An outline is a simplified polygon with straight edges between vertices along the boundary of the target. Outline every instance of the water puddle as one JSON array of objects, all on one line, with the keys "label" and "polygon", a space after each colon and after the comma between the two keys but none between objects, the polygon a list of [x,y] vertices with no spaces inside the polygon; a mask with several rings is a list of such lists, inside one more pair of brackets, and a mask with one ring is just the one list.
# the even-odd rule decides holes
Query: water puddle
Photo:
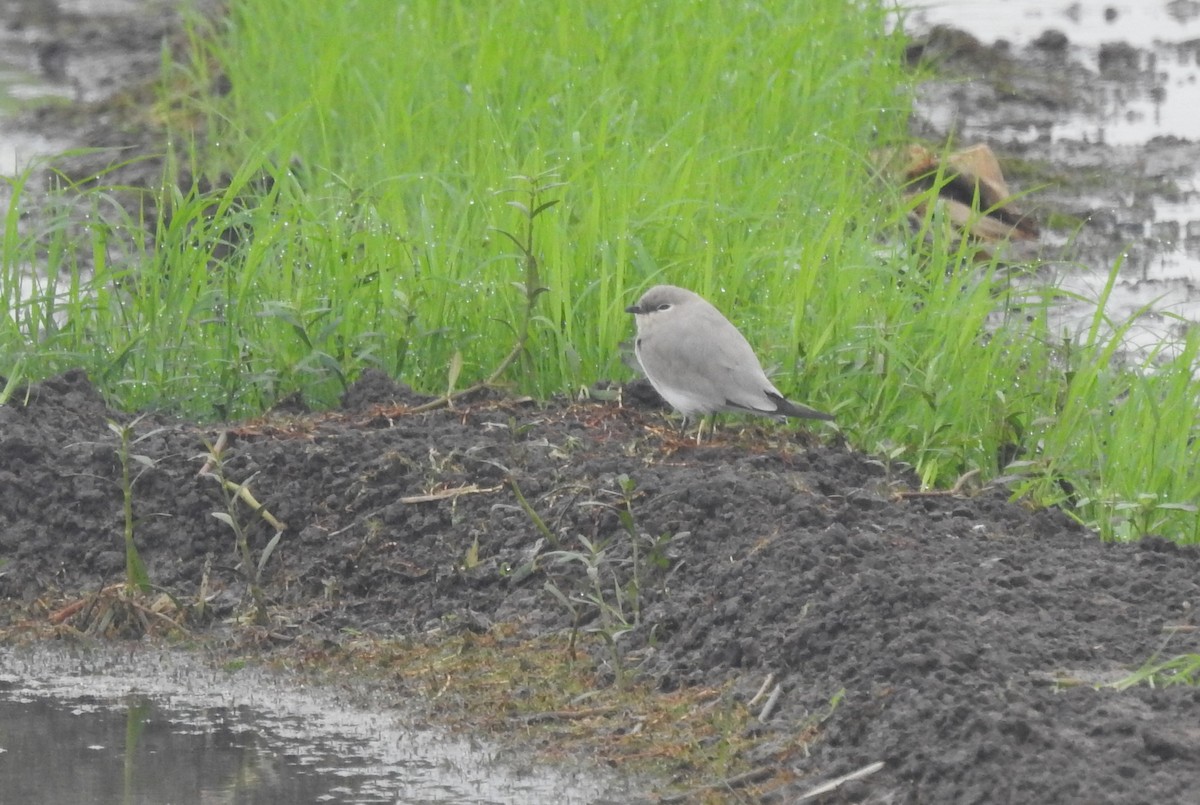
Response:
[{"label": "water puddle", "polygon": [[13,125],[10,119],[23,105],[60,99],[71,99],[76,94],[64,75],[59,72],[66,55],[65,49],[53,40],[44,26],[51,22],[53,3],[46,0],[21,0],[5,8],[4,18],[0,20],[0,176],[11,176],[21,172],[32,160],[62,152],[74,144],[46,134],[27,130]]},{"label": "water puddle", "polygon": [[253,669],[219,671],[206,668],[185,656],[138,646],[124,651],[83,649],[0,649],[0,801],[30,803],[117,802],[146,805],[230,802],[290,805],[297,803],[569,803],[630,802],[636,800],[630,789],[599,769],[564,770],[529,760],[488,744],[406,724],[407,713],[390,707],[366,710],[346,691],[306,687],[295,680]]},{"label": "water puddle", "polygon": [[165,30],[162,15],[170,6],[162,0],[6,0],[0,7],[0,176],[15,176],[37,159],[56,155],[80,145],[46,131],[33,131],[13,124],[12,118],[22,109],[41,103],[73,101],[90,103],[106,99],[125,86],[125,76],[153,75],[160,58],[157,32]]},{"label": "water puddle", "polygon": [[[905,17],[905,29],[915,34],[943,24],[967,32],[986,45],[1004,43],[1022,70],[1020,54],[1030,48],[1062,48],[1094,74],[1076,91],[1088,101],[1042,115],[1036,123],[1021,119],[1009,122],[985,110],[956,107],[943,99],[917,104],[916,113],[940,131],[954,132],[961,143],[985,141],[1028,157],[1109,170],[1113,179],[1124,174],[1157,178],[1168,191],[1147,196],[1123,191],[1118,182],[1091,197],[1075,197],[1079,208],[1110,219],[1120,245],[1105,253],[1092,253],[1080,263],[1049,264],[1037,278],[1090,300],[1098,300],[1114,264],[1124,264],[1104,313],[1118,324],[1146,310],[1124,339],[1127,350],[1138,357],[1150,354],[1164,339],[1179,335],[1188,323],[1200,322],[1200,146],[1194,141],[1200,129],[1200,1],[1183,0],[931,0],[909,10]],[[1064,304],[1054,317],[1059,330],[1076,336],[1090,328],[1096,306],[1083,300]],[[1072,79],[1063,74],[1060,86],[1069,87]],[[1045,82],[1053,93],[1055,81]]]},{"label": "water puddle", "polygon": [[[1099,106],[1093,113],[1069,115],[1044,127],[973,131],[968,120],[963,130],[972,139],[986,134],[994,139],[1024,142],[1034,140],[1095,142],[1112,146],[1140,146],[1157,137],[1193,138],[1200,129],[1200,3],[1165,0],[1114,2],[1107,0],[1040,2],[1036,0],[937,0],[913,9],[906,18],[906,29],[913,32],[928,30],[936,25],[949,25],[967,32],[985,44],[1006,42],[1015,49],[1024,48],[1052,31],[1065,35],[1074,56],[1100,77],[1092,88],[1100,95]],[[1112,70],[1139,75],[1139,81],[1105,80]]]},{"label": "water puddle", "polygon": [[971,33],[982,41],[1006,40],[1015,43],[1028,43],[1048,29],[1056,29],[1066,33],[1072,42],[1089,48],[1117,41],[1136,47],[1149,47],[1160,42],[1179,42],[1200,37],[1200,4],[1192,0],[920,0],[906,3],[910,27],[918,28],[941,24],[949,24]]}]

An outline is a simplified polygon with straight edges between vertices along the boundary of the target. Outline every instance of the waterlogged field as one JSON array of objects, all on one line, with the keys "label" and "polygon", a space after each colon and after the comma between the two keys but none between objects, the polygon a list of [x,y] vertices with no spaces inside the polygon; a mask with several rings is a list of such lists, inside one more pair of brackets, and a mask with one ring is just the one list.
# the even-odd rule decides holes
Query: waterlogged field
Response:
[{"label": "waterlogged field", "polygon": [[15,178],[3,238],[0,368],[9,385],[81,366],[122,408],[166,407],[200,420],[253,416],[298,391],[313,406],[329,406],[364,369],[375,366],[425,392],[440,393],[490,379],[539,397],[629,378],[618,346],[632,331],[625,307],[649,284],[671,281],[704,294],[742,325],[785,394],[837,415],[840,430],[863,451],[915,467],[924,485],[948,487],[970,473],[983,483],[1000,477],[1038,503],[1061,503],[1110,539],[1157,533],[1198,541],[1195,428],[1197,336],[1163,346],[1138,367],[1116,365],[1123,325],[1098,319],[1083,343],[1067,343],[1046,324],[1047,293],[1013,290],[935,217],[913,238],[899,195],[881,175],[876,152],[903,143],[910,95],[901,35],[890,31],[880,4],[825,0],[799,5],[587,3],[305,2],[238,0],[216,23],[198,21],[164,64],[157,112],[169,157],[156,202],[141,208],[113,202],[121,187],[71,187],[63,195],[91,210],[83,227],[65,215],[22,227],[25,175]]}]

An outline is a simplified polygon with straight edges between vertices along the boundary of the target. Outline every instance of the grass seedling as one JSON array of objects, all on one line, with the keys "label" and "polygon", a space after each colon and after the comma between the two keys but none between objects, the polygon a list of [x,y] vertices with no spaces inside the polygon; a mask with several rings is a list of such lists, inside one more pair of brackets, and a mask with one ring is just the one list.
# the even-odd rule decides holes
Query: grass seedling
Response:
[{"label": "grass seedling", "polygon": [[544,587],[572,616],[572,633],[569,645],[573,651],[580,625],[588,613],[595,615],[594,624],[584,630],[600,637],[607,648],[618,686],[626,683],[626,672],[620,640],[625,635],[643,626],[642,611],[644,587],[651,569],[665,571],[671,564],[666,550],[672,543],[687,536],[687,532],[652,537],[638,529],[633,513],[633,502],[636,497],[636,484],[627,474],[617,477],[617,503],[586,501],[579,505],[603,507],[615,513],[623,529],[628,556],[613,558],[612,549],[622,545],[608,541],[593,541],[581,535],[577,539],[583,550],[556,550],[545,555],[558,566],[565,568],[575,566],[584,568],[584,577],[569,585],[559,580],[546,580]]},{"label": "grass seedling", "polygon": [[1124,690],[1140,684],[1145,684],[1151,687],[1166,687],[1176,685],[1185,685],[1194,687],[1200,684],[1200,654],[1185,654],[1162,661],[1153,658],[1132,674],[1110,685],[1117,690]]},{"label": "grass seedling", "polygon": [[[153,468],[155,462],[148,456],[132,452],[132,447],[162,430],[155,429],[139,436],[134,436],[136,426],[143,417],[139,417],[124,426],[111,420],[107,423],[109,428],[118,438],[117,454],[121,469],[120,481],[123,499],[124,528],[123,537],[126,561],[126,584],[129,589],[147,593],[151,591],[151,582],[147,571],[138,551],[134,537],[135,524],[133,510],[133,487],[143,473]],[[134,464],[140,467],[136,475],[131,472]]]},{"label": "grass seedling", "polygon": [[529,342],[531,327],[538,298],[550,289],[543,286],[535,246],[535,221],[560,201],[558,199],[544,200],[544,195],[547,191],[561,187],[562,183],[550,181],[555,175],[553,171],[533,176],[515,176],[511,178],[525,185],[528,201],[510,200],[508,205],[518,210],[523,218],[523,228],[518,235],[502,229],[493,230],[509,239],[519,249],[524,281],[513,283],[521,293],[522,303],[518,323],[512,327],[514,341],[510,350],[484,380],[458,392],[453,391],[463,367],[462,352],[455,352],[449,365],[447,391],[444,397],[416,408],[417,412],[451,404],[454,398],[472,393],[495,384],[500,378],[525,352]]},{"label": "grass seedling", "polygon": [[160,427],[136,436],[136,427],[144,417],[138,417],[125,425],[111,420],[106,425],[118,439],[115,451],[121,471],[119,483],[122,492],[123,512],[123,540],[125,555],[125,581],[109,585],[83,597],[72,600],[51,613],[48,619],[55,627],[97,636],[113,636],[140,637],[152,632],[156,624],[172,631],[182,628],[187,612],[170,593],[164,592],[152,600],[147,595],[154,590],[151,580],[136,544],[135,535],[136,523],[133,504],[134,489],[138,480],[156,465],[150,456],[134,452],[133,447],[163,431]]},{"label": "grass seedling", "polygon": [[555,178],[555,172],[549,171],[535,176],[515,176],[511,178],[526,186],[529,201],[509,200],[508,205],[518,210],[524,220],[524,230],[518,235],[502,229],[495,230],[510,240],[519,250],[524,274],[523,281],[515,286],[521,291],[523,302],[519,323],[515,331],[515,341],[512,349],[488,379],[493,382],[524,353],[529,339],[531,324],[538,297],[550,290],[543,286],[535,246],[535,223],[539,217],[560,201],[556,199],[543,200],[545,192],[564,186],[561,182],[549,181]]},{"label": "grass seedling", "polygon": [[[265,596],[260,582],[264,567],[280,541],[286,526],[271,515],[252,495],[248,486],[250,479],[239,484],[227,478],[223,462],[225,435],[223,434],[214,445],[210,445],[207,453],[203,456],[205,463],[199,474],[204,477],[210,477],[218,482],[225,502],[225,511],[213,512],[214,517],[229,526],[234,532],[236,550],[240,560],[240,567],[254,602],[253,620],[256,625],[266,627],[270,622]],[[250,506],[254,514],[258,514],[276,530],[274,534],[255,561],[250,547],[247,526],[239,516],[239,502]]]},{"label": "grass seedling", "polygon": [[581,535],[578,539],[584,550],[580,551],[561,550],[549,552],[546,556],[561,565],[578,564],[585,569],[586,580],[573,595],[563,591],[559,585],[548,579],[543,587],[572,613],[573,623],[570,645],[574,646],[576,633],[583,617],[579,606],[593,611],[597,616],[595,624],[583,630],[600,637],[607,648],[617,686],[624,688],[626,680],[626,671],[619,639],[636,627],[626,616],[624,609],[625,592],[612,564],[606,556],[607,548],[604,543],[594,543]]},{"label": "grass seedling", "polygon": [[632,510],[632,505],[636,484],[628,475],[622,474],[617,479],[622,499],[616,513],[629,538],[632,566],[632,575],[628,591],[634,624],[641,625],[641,591],[640,534],[636,526]]},{"label": "grass seedling", "polygon": [[638,494],[636,490],[636,482],[625,473],[616,477],[620,500],[616,505],[598,501],[591,501],[584,504],[602,506],[613,509],[628,538],[631,575],[624,588],[624,594],[633,615],[633,624],[641,626],[641,617],[643,584],[650,570],[666,571],[671,563],[666,549],[673,543],[689,536],[689,532],[665,533],[655,536],[641,530],[637,526],[633,512],[633,503]]}]

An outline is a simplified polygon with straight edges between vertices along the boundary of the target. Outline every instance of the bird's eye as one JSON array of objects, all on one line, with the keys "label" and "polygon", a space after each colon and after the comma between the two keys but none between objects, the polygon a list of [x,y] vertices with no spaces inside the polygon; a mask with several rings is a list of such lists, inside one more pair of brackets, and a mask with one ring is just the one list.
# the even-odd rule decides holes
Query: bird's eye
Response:
[{"label": "bird's eye", "polygon": [[657,311],[664,311],[669,309],[673,306],[668,303],[663,303],[658,305],[655,309]]}]

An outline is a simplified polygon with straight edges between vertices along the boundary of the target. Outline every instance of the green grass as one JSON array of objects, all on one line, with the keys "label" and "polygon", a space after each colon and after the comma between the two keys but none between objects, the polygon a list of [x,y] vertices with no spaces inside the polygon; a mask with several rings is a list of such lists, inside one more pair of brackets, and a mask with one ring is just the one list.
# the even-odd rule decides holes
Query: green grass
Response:
[{"label": "green grass", "polygon": [[[909,104],[900,37],[888,34],[876,4],[821,0],[802,4],[513,2],[233,0],[227,19],[191,30],[191,54],[164,61],[162,114],[174,122],[160,205],[147,235],[107,188],[66,188],[35,231],[21,226],[26,176],[13,179],[0,268],[0,373],[33,379],[82,365],[118,406],[163,406],[203,419],[253,415],[297,390],[316,406],[328,406],[363,369],[373,366],[433,394],[485,378],[512,348],[525,317],[527,265],[504,231],[522,235],[531,177],[562,184],[537,196],[558,203],[535,219],[534,246],[542,286],[522,359],[504,378],[515,390],[545,396],[628,375],[617,347],[633,330],[624,308],[651,284],[668,281],[702,292],[743,327],[786,394],[837,414],[839,426],[860,449],[915,466],[924,484],[944,487],[973,469],[985,480],[1005,475],[1020,493],[1042,503],[1063,502],[1110,539],[1159,532],[1183,540],[1200,540],[1195,422],[1194,335],[1142,368],[1111,365],[1119,340],[1100,325],[1073,347],[1049,327],[1042,298],[1021,295],[932,218],[916,239],[906,231],[901,199],[877,174],[871,151],[903,140]],[[15,290],[27,263],[61,270],[31,294]],[[229,94],[183,98],[218,81],[228,78]],[[176,190],[177,178],[194,173],[212,181]],[[186,122],[198,121],[207,134],[194,146]]]},{"label": "green grass", "polygon": [[[855,218],[871,214],[861,204],[870,169],[864,156],[879,129],[895,135],[902,123],[903,97],[896,94],[898,42],[881,35],[881,13],[856,13],[840,0],[775,12],[722,2],[697,10],[677,3],[508,3],[396,3],[367,1],[339,5],[259,2],[235,4],[230,34],[217,54],[235,87],[215,135],[237,157],[223,166],[234,170],[246,156],[285,183],[304,216],[290,223],[298,254],[271,264],[314,272],[317,286],[341,283],[352,320],[343,328],[378,340],[351,348],[353,361],[372,361],[424,388],[437,388],[455,350],[465,354],[467,374],[482,374],[504,354],[523,299],[510,285],[522,278],[514,252],[492,229],[513,229],[519,220],[506,202],[524,197],[524,183],[511,177],[556,172],[561,205],[539,223],[538,244],[545,294],[535,342],[519,380],[525,391],[543,395],[618,374],[615,345],[630,333],[625,307],[647,283],[673,278],[730,302],[773,287],[794,340],[810,327],[801,318],[824,262],[838,259]],[[303,298],[312,276],[290,292],[296,312],[314,306]],[[365,298],[374,316],[364,322],[357,297]],[[770,309],[763,298],[747,315]]]},{"label": "green grass", "polygon": [[[200,417],[248,414],[299,388],[317,405],[333,403],[345,380],[374,365],[423,389],[441,389],[455,352],[465,356],[464,379],[485,374],[508,349],[523,301],[519,255],[494,229],[514,230],[521,222],[509,204],[528,190],[516,176],[556,172],[560,205],[538,222],[537,247],[546,292],[523,368],[511,376],[523,391],[544,395],[622,374],[616,348],[632,326],[623,309],[648,284],[669,279],[708,294],[749,324],[775,327],[776,361],[789,361],[812,329],[809,305],[828,266],[868,261],[875,210],[868,205],[869,149],[899,134],[905,117],[897,39],[883,34],[882,12],[831,0],[772,10],[722,2],[697,10],[678,4],[445,3],[380,0],[339,4],[241,0],[215,38],[196,32],[193,84],[210,85],[209,64],[221,63],[234,91],[202,108],[209,117],[209,148],[194,154],[177,133],[176,159],[229,180],[220,190],[170,198],[171,216],[158,222],[155,249],[127,280],[121,299],[110,298],[112,267],[98,273],[99,311],[89,302],[66,305],[86,337],[57,339],[57,353],[85,363],[129,407],[164,400]],[[89,355],[96,340],[107,341],[102,355]]]}]

